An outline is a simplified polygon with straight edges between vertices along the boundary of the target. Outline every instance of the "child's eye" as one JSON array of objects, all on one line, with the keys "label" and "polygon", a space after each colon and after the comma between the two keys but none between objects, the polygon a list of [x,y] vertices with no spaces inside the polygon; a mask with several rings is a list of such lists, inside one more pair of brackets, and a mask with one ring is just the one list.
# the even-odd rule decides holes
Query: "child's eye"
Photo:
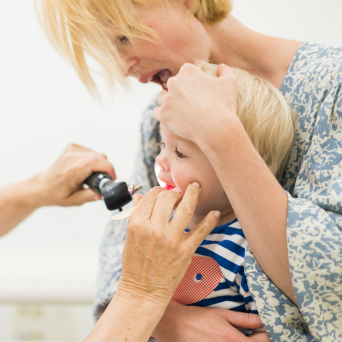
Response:
[{"label": "child's eye", "polygon": [[181,158],[187,158],[187,157],[176,149],[176,151],[175,151],[178,157]]},{"label": "child's eye", "polygon": [[158,145],[156,146],[160,146],[161,150],[162,149],[165,147],[165,143],[164,142],[160,142],[156,144]]}]

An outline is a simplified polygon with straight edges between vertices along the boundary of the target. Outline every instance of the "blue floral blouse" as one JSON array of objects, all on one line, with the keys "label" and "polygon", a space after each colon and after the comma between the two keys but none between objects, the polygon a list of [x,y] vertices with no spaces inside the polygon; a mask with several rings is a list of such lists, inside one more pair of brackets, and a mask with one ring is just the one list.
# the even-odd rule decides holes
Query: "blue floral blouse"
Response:
[{"label": "blue floral blouse", "polygon": [[[293,304],[270,281],[259,266],[250,250],[246,251],[246,272],[249,286],[264,325],[272,341],[342,341],[342,139],[342,48],[321,45],[305,42],[300,46],[289,68],[280,90],[288,102],[297,111],[295,143],[290,156],[282,185],[288,196],[287,239],[292,280],[298,307]],[[127,220],[117,223],[109,222],[101,247],[100,263],[95,308],[97,318],[102,314],[116,290],[121,271],[121,254],[126,235]],[[144,114],[141,127],[141,144],[135,167],[135,171],[131,181],[135,183],[142,183],[144,192],[157,185],[154,171],[154,162],[158,153],[159,125],[152,117],[152,111],[157,102],[154,102]]]}]

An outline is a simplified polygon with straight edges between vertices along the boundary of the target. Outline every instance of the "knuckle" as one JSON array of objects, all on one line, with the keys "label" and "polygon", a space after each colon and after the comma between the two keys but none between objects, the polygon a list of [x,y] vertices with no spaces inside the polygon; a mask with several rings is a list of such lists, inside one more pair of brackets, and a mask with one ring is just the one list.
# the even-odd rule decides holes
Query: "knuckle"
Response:
[{"label": "knuckle", "polygon": [[67,168],[63,170],[62,175],[62,181],[65,183],[69,183],[70,181],[70,175],[73,174],[73,170],[71,168]]},{"label": "knuckle", "polygon": [[237,84],[238,83],[237,78],[234,74],[229,74],[231,75],[226,76],[227,80],[231,83],[233,84]]},{"label": "knuckle", "polygon": [[164,189],[158,186],[155,187],[149,190],[147,194],[145,195],[152,196],[157,196],[159,193],[164,191]]},{"label": "knuckle", "polygon": [[185,65],[184,63],[180,69],[180,71],[187,71],[185,72],[191,71],[194,66],[193,65],[189,63],[185,63]]},{"label": "knuckle", "polygon": [[176,192],[168,191],[162,191],[163,192],[159,193],[159,196],[158,197],[163,200],[168,200],[168,199],[170,200],[176,198],[175,193]]},{"label": "knuckle", "polygon": [[67,145],[65,149],[66,150],[72,150],[76,148],[78,146],[76,144],[72,143],[71,143]]},{"label": "knuckle", "polygon": [[192,207],[191,206],[187,204],[184,204],[179,207],[180,211],[181,209],[182,214],[188,217],[192,217],[193,213]]},{"label": "knuckle", "polygon": [[98,155],[96,154],[92,154],[87,157],[87,161],[86,164],[88,165],[92,165],[97,163],[100,159]]},{"label": "knuckle", "polygon": [[[176,77],[170,77],[167,82],[168,89],[171,85],[171,87],[174,86],[174,85],[176,81]],[[163,102],[165,98],[168,94],[168,93],[164,95]]]}]

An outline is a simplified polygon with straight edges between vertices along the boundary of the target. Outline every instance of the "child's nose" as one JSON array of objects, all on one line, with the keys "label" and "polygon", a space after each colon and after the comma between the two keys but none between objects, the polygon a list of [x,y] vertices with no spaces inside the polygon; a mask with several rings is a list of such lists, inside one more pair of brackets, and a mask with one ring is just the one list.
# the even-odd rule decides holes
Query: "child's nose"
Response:
[{"label": "child's nose", "polygon": [[162,152],[157,156],[156,161],[157,164],[161,167],[162,171],[169,171],[170,169],[170,167],[165,154],[164,151],[160,151]]}]

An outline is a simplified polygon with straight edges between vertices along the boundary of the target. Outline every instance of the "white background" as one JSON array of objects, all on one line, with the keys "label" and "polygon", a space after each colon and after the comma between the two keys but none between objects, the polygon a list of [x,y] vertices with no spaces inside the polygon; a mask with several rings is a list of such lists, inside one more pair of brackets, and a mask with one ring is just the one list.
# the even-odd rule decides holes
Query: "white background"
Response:
[{"label": "white background", "polygon": [[[42,33],[36,19],[32,0],[2,0],[0,4],[0,153],[0,185],[18,181],[48,168],[59,155],[68,143],[73,142],[106,154],[115,167],[119,179],[125,180],[134,168],[134,157],[139,138],[140,114],[159,90],[158,86],[151,84],[145,86],[133,81],[130,95],[122,92],[110,96],[100,76],[95,76],[103,97],[102,105],[92,98],[81,83],[72,68],[51,47]],[[80,208],[61,208],[53,207],[40,209],[0,241],[0,302],[42,301],[91,302],[94,294],[99,243],[109,216],[102,202],[86,204]],[[341,0],[235,0],[234,15],[249,27],[259,32],[280,37],[342,46]]]}]

